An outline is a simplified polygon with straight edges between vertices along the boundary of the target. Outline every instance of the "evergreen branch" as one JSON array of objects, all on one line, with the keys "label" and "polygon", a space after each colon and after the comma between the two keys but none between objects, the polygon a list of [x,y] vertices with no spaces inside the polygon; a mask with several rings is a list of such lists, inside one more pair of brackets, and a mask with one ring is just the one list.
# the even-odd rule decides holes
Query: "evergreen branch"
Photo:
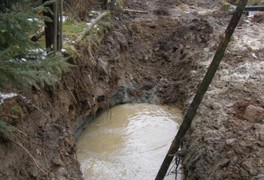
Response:
[{"label": "evergreen branch", "polygon": [[16,131],[16,128],[15,128],[9,124],[4,121],[5,120],[0,119],[0,138],[1,136],[5,138],[6,138],[10,137],[13,132]]}]

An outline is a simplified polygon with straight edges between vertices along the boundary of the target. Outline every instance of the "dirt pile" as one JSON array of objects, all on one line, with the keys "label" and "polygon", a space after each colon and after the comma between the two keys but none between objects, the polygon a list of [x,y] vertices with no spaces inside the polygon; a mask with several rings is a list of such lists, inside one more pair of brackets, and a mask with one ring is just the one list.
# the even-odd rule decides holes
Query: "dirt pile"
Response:
[{"label": "dirt pile", "polygon": [[[251,22],[251,19],[244,17],[236,31],[214,80],[209,89],[199,109],[198,116],[186,138],[183,148],[185,154],[183,164],[186,174],[187,179],[248,179],[262,177],[264,172],[263,165],[263,108],[264,102],[263,96],[264,92],[263,75],[263,40],[262,38],[264,30],[262,25],[257,23]],[[209,58],[207,60],[203,58],[198,61],[202,68],[192,72],[192,81],[197,80],[197,76],[203,72],[204,67],[208,66],[213,54],[211,53],[215,48],[216,42],[210,41],[209,46],[204,49],[204,56]],[[216,21],[208,15],[208,21],[215,31],[213,39],[217,39],[217,34],[221,34],[224,30],[225,21]],[[222,16],[222,20],[226,19]]]}]

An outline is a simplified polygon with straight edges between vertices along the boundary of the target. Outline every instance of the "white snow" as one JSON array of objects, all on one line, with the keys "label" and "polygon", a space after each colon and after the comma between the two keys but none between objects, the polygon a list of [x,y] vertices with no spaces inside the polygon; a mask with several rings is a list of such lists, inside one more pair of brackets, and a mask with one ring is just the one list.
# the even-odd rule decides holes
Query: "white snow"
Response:
[{"label": "white snow", "polygon": [[62,16],[62,21],[64,22],[69,18],[67,16]]},{"label": "white snow", "polygon": [[0,91],[0,105],[4,103],[3,102],[7,99],[13,98],[14,97],[18,95],[15,93],[1,93]]},{"label": "white snow", "polygon": [[231,42],[229,46],[230,50],[246,50],[251,49],[257,51],[255,50],[260,50],[264,48],[264,26],[263,26],[259,24],[249,23],[245,23],[247,24],[243,24],[242,28],[237,28],[235,33],[234,36],[234,40],[232,41]]}]

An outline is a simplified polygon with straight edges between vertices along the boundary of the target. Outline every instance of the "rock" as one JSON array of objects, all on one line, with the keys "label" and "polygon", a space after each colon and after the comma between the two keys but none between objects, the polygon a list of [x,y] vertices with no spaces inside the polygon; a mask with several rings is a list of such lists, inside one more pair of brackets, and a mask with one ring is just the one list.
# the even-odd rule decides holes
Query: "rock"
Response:
[{"label": "rock", "polygon": [[128,42],[124,35],[121,33],[117,31],[112,32],[114,33],[115,37],[117,40],[121,48],[121,50],[126,50],[128,46]]},{"label": "rock", "polygon": [[252,122],[256,122],[260,116],[261,117],[263,114],[264,116],[264,110],[263,108],[252,105],[248,105],[246,108],[245,112],[244,113],[243,118],[247,120]]},{"label": "rock", "polygon": [[220,103],[216,102],[212,102],[205,105],[213,110],[217,110],[221,109],[222,105]]},{"label": "rock", "polygon": [[128,102],[127,93],[128,88],[124,86],[120,86],[122,87],[119,87],[118,91],[116,92],[112,98],[111,102],[115,105],[116,104],[121,104],[126,102],[127,100]]},{"label": "rock", "polygon": [[230,108],[234,106],[234,104],[233,103],[229,103],[225,105],[227,106],[225,107]]},{"label": "rock", "polygon": [[260,174],[256,176],[251,179],[252,180],[264,180],[264,174]]},{"label": "rock", "polygon": [[228,166],[231,160],[228,158],[221,160],[217,165],[218,168],[219,166],[219,169],[223,169],[223,168]]},{"label": "rock", "polygon": [[259,123],[264,123],[264,114],[261,115],[256,118],[256,122]]},{"label": "rock", "polygon": [[230,138],[232,139],[227,139],[226,142],[226,144],[230,145],[234,143],[236,139],[234,138]]},{"label": "rock", "polygon": [[244,168],[240,168],[240,173],[239,171],[240,176],[244,177],[248,177],[249,175],[248,170],[247,172]]},{"label": "rock", "polygon": [[264,147],[264,135],[260,133],[258,134],[259,138],[259,142],[258,145],[261,145],[259,146]]},{"label": "rock", "polygon": [[98,68],[104,70],[102,71],[106,74],[108,74],[108,68],[109,70],[108,66],[107,57],[105,56],[101,57],[103,58],[98,58]]},{"label": "rock", "polygon": [[250,175],[256,175],[257,171],[256,170],[252,165],[250,161],[244,161],[242,164],[242,166],[246,171],[250,173]]},{"label": "rock", "polygon": [[252,22],[259,23],[264,23],[264,12],[259,12],[255,14],[252,20]]},{"label": "rock", "polygon": [[56,174],[57,177],[55,178],[62,180],[67,180],[68,178],[67,179],[67,174],[68,174],[66,169],[62,167],[58,169],[57,172],[57,176]]},{"label": "rock", "polygon": [[[35,167],[31,169],[30,174],[33,178],[36,178],[38,175],[38,169]],[[1,178],[0,177],[0,179],[1,179]]]},{"label": "rock", "polygon": [[56,166],[63,166],[64,164],[61,159],[61,158],[57,156],[53,158],[52,163]]},{"label": "rock", "polygon": [[0,172],[0,180],[4,180],[8,178],[7,177],[3,172]]}]

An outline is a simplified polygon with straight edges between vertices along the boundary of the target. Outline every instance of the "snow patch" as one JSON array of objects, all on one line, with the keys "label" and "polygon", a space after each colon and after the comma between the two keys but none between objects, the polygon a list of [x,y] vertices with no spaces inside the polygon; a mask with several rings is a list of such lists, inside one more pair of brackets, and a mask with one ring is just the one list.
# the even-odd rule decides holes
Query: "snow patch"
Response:
[{"label": "snow patch", "polygon": [[15,93],[1,93],[0,91],[0,105],[4,103],[3,102],[7,99],[13,98],[14,97],[18,95]]},{"label": "snow patch", "polygon": [[260,50],[264,48],[264,26],[257,24],[249,23],[245,23],[241,28],[237,28],[235,33],[234,36],[234,40],[230,42],[229,48],[232,50],[239,50],[241,51],[250,49],[255,50]]},{"label": "snow patch", "polygon": [[64,22],[69,18],[67,16],[62,16],[62,21]]}]

